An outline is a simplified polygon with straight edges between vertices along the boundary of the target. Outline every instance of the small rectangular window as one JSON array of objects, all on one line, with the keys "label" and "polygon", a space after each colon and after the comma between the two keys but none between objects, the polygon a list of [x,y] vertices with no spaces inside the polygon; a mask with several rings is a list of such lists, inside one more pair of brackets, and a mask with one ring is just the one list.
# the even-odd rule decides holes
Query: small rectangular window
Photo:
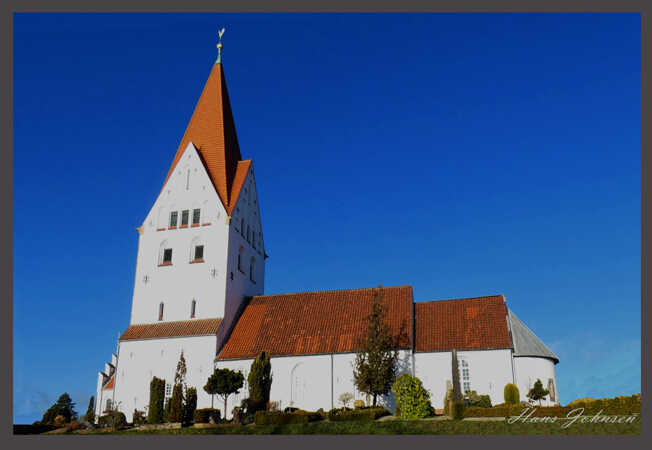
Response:
[{"label": "small rectangular window", "polygon": [[183,210],[182,212],[181,225],[188,225],[189,215],[189,210]]},{"label": "small rectangular window", "polygon": [[163,263],[171,263],[172,259],[172,249],[165,249],[164,252],[163,259]]},{"label": "small rectangular window", "polygon": [[193,212],[193,224],[199,224],[200,222],[200,209],[194,209]]},{"label": "small rectangular window", "polygon": [[203,259],[204,247],[203,245],[199,245],[195,246],[195,252],[194,259],[197,260]]},{"label": "small rectangular window", "polygon": [[170,213],[170,227],[177,226],[178,215],[178,211],[174,211]]}]

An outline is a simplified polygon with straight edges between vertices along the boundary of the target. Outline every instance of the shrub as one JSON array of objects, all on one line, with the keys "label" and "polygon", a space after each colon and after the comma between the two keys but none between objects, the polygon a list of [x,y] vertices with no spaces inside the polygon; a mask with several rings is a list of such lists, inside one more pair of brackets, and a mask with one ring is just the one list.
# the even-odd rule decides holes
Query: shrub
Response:
[{"label": "shrub", "polygon": [[58,427],[60,427],[64,425],[66,421],[66,418],[62,415],[57,415],[54,419],[54,425]]},{"label": "shrub", "polygon": [[464,394],[464,399],[468,401],[468,407],[478,407],[491,408],[491,401],[489,395],[478,395],[476,391],[472,390]]},{"label": "shrub", "polygon": [[574,406],[574,405],[582,403],[587,404],[591,402],[595,401],[595,399],[588,397],[584,398],[577,399],[569,403],[567,406]]},{"label": "shrub", "polygon": [[289,406],[291,407],[287,407],[282,411],[285,413],[295,412],[298,411],[298,408]]},{"label": "shrub", "polygon": [[103,427],[110,427],[116,429],[124,428],[127,424],[125,415],[121,412],[117,411],[110,411],[104,415],[99,417],[98,424]]},{"label": "shrub", "polygon": [[365,403],[364,400],[355,400],[354,403],[354,408],[358,409],[359,408],[363,408],[365,407]]},{"label": "shrub", "polygon": [[132,421],[133,425],[142,425],[146,423],[146,419],[144,411],[139,411],[141,410],[134,409]]},{"label": "shrub", "polygon": [[279,401],[273,401],[269,402],[268,410],[271,411],[279,411],[280,409],[280,405]]},{"label": "shrub", "polygon": [[68,432],[73,431],[75,431],[81,429],[85,427],[82,423],[76,420],[74,420],[65,426],[65,427]]},{"label": "shrub", "polygon": [[405,419],[410,420],[420,419],[432,414],[433,409],[430,403],[430,393],[424,388],[420,379],[407,373],[405,373],[397,378],[392,388],[392,392],[395,394],[400,410],[400,416]]},{"label": "shrub", "polygon": [[452,418],[455,420],[460,420],[464,418],[465,407],[465,403],[462,401],[454,401],[452,407]]},{"label": "shrub", "polygon": [[322,420],[321,414],[314,412],[302,411],[298,411],[286,413],[267,411],[257,411],[255,415],[255,425],[277,425],[288,424],[305,423]]},{"label": "shrub", "polygon": [[193,423],[218,423],[220,420],[221,413],[219,409],[211,408],[206,408],[202,409],[195,409],[193,416]]},{"label": "shrub", "polygon": [[518,387],[514,383],[509,383],[505,385],[504,392],[504,397],[505,403],[510,404],[518,404],[520,399]]},{"label": "shrub", "polygon": [[197,392],[195,387],[189,387],[186,392],[186,401],[184,405],[184,418],[183,423],[188,424],[192,422],[194,417],[194,413],[196,409],[197,405]]},{"label": "shrub", "polygon": [[347,408],[329,410],[328,417],[330,421],[373,421],[381,417],[392,414],[387,409],[380,407],[371,407],[369,408],[361,408],[352,410]]},{"label": "shrub", "polygon": [[156,377],[153,377],[150,383],[150,396],[148,410],[147,423],[154,424],[161,423],[164,419],[164,408],[165,386],[165,381]]},{"label": "shrub", "polygon": [[452,404],[454,394],[452,389],[450,389],[449,391],[448,389],[444,402],[444,414],[449,416],[451,415],[450,406],[451,402]]},{"label": "shrub", "polygon": [[539,405],[541,404],[541,400],[545,398],[549,393],[549,391],[543,388],[543,385],[540,379],[537,379],[533,387],[529,391],[527,395],[528,399],[532,402],[539,401]]},{"label": "shrub", "polygon": [[173,423],[177,423],[182,422],[184,417],[183,404],[183,386],[180,384],[175,384],[173,390],[172,397],[170,403],[170,408],[168,418],[168,422]]},{"label": "shrub", "polygon": [[345,407],[347,407],[350,402],[354,399],[354,395],[352,393],[348,392],[343,392],[339,397],[339,402]]}]

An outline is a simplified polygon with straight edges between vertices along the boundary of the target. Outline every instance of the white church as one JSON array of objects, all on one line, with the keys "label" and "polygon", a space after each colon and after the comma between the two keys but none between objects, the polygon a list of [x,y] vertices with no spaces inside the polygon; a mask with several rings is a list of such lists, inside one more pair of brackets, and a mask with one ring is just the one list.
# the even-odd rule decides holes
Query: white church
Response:
[{"label": "white church", "polygon": [[[328,409],[339,406],[338,397],[346,391],[363,400],[352,379],[357,339],[366,332],[365,318],[371,311],[374,288],[264,295],[265,247],[253,160],[241,157],[221,57],[217,56],[157,198],[140,227],[130,324],[118,339],[117,349],[97,379],[96,416],[109,407],[121,410],[131,422],[134,409],[145,410],[149,402],[149,385],[153,376],[167,380],[165,395],[171,398],[173,377],[182,351],[187,362],[187,385],[197,387],[198,408],[211,407],[211,398],[202,388],[216,367],[243,371],[246,386],[228,399],[229,410],[247,396],[246,378],[254,357],[262,350],[270,352],[273,378],[270,400],[307,410]],[[396,286],[383,288],[388,322],[399,337],[399,374],[406,371],[419,377],[431,394],[433,408],[443,409],[445,393],[451,382],[453,348],[457,350],[462,389],[490,395],[492,404],[502,403],[505,383],[516,383],[522,400],[538,378],[550,392],[543,404],[559,404],[555,368],[559,360],[507,306],[503,294],[459,299],[415,302],[411,286]],[[378,400],[393,410],[392,395]]]}]

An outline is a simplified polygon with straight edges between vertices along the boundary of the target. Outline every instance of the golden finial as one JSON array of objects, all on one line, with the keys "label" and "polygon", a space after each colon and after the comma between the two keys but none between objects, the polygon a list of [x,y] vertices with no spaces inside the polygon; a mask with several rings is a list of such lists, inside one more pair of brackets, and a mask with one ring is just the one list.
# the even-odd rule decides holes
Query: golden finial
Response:
[{"label": "golden finial", "polygon": [[225,31],[225,30],[224,26],[222,29],[218,31],[219,43],[218,41],[217,47],[218,51],[218,55],[216,63],[219,64],[221,64],[221,50],[223,46],[221,41],[222,39],[222,37]]}]

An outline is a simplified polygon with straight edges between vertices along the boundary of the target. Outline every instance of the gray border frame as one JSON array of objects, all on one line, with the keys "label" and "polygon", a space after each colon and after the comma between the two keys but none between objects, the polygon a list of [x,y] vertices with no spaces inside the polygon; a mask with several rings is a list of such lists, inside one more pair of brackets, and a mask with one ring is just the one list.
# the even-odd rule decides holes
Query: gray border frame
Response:
[{"label": "gray border frame", "polygon": [[651,123],[647,111],[650,95],[645,82],[648,76],[646,63],[650,47],[648,29],[650,5],[643,0],[597,1],[575,0],[571,1],[547,0],[526,3],[507,0],[488,3],[481,0],[449,2],[417,0],[396,2],[364,0],[354,5],[350,1],[332,0],[315,5],[299,1],[283,0],[271,4],[258,0],[250,0],[227,3],[204,0],[190,0],[180,3],[173,0],[116,0],[99,5],[77,0],[65,0],[56,3],[41,0],[23,1],[9,0],[3,10],[2,18],[4,41],[2,59],[9,62],[2,74],[4,107],[5,151],[1,153],[0,176],[2,203],[9,212],[9,220],[2,221],[0,228],[2,255],[2,314],[5,336],[3,343],[4,361],[13,361],[13,85],[13,12],[20,12],[245,12],[298,11],[363,12],[594,12],[641,12],[641,45],[642,49],[641,110],[641,168],[642,172],[641,211],[641,285],[642,391],[642,436],[490,436],[222,436],[213,438],[201,436],[90,436],[83,438],[76,436],[16,436],[12,435],[13,364],[4,364],[0,384],[6,393],[8,422],[1,440],[7,440],[5,448],[29,448],[46,445],[70,449],[79,448],[111,448],[127,446],[155,446],[159,448],[176,448],[180,445],[190,445],[202,448],[220,446],[268,446],[281,448],[314,446],[330,448],[336,445],[375,446],[394,448],[398,445],[423,447],[448,445],[503,448],[515,446],[531,448],[568,447],[610,448],[625,444],[629,448],[649,448],[652,433],[648,429],[650,408],[647,399],[647,378],[650,361],[646,325],[649,321],[647,281],[651,271],[646,259],[650,249],[647,214],[650,205],[648,174],[652,163],[647,157],[648,141],[646,132]]}]

